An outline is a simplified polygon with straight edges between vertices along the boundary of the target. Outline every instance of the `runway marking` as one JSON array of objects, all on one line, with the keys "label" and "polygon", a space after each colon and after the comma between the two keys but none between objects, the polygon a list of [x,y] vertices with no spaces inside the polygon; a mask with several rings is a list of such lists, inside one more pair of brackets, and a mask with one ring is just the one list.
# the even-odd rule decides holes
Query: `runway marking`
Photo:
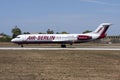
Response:
[{"label": "runway marking", "polygon": [[6,47],[8,48],[2,47],[1,46],[0,50],[105,50],[114,51],[112,50],[116,51],[120,51],[120,48],[17,48],[11,47],[13,48]]}]

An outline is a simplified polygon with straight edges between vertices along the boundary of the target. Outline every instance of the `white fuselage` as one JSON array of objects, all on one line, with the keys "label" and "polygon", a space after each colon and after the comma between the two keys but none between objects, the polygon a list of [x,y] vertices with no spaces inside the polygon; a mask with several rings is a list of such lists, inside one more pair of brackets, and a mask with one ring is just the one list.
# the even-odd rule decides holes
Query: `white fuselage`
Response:
[{"label": "white fuselage", "polygon": [[71,43],[69,44],[74,43],[85,42],[93,40],[98,38],[100,36],[98,34],[94,34],[90,33],[91,34],[28,34],[20,35],[13,39],[12,38],[12,42],[17,43]]}]

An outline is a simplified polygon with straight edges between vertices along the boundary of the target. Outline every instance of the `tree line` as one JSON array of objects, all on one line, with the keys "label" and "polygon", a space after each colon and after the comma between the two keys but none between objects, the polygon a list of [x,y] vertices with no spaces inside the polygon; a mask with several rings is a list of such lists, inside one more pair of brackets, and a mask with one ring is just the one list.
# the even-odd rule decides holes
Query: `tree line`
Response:
[{"label": "tree line", "polygon": [[[19,35],[22,34],[32,34],[29,32],[24,32],[22,33],[21,29],[16,26],[15,25],[15,29],[14,27],[11,32],[12,32],[12,38],[14,38]],[[45,32],[38,32],[38,34],[65,34],[69,34],[69,33],[65,31],[61,32],[57,32],[55,33],[53,30],[49,29]]]}]

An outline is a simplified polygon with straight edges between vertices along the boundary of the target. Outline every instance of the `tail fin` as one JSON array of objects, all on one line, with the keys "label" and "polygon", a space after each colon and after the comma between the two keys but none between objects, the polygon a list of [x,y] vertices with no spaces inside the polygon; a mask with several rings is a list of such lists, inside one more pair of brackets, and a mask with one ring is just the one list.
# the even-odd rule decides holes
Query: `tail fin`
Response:
[{"label": "tail fin", "polygon": [[104,23],[100,24],[100,25],[94,32],[94,33],[98,33],[100,35],[98,39],[103,38],[106,36],[106,31],[108,30],[109,26],[113,25],[110,23]]}]

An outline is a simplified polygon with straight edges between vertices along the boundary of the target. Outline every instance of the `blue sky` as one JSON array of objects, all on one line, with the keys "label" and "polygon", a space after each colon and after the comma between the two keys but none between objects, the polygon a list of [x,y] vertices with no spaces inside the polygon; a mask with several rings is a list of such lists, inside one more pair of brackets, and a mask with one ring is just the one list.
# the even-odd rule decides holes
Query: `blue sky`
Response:
[{"label": "blue sky", "polygon": [[86,30],[94,30],[100,24],[104,22],[109,22],[115,25],[111,26],[108,32],[108,34],[115,35],[119,35],[120,33],[120,0],[0,0],[0,33],[4,33],[12,35],[11,34],[11,29],[15,27],[16,24],[23,32],[29,32],[33,33],[40,32],[47,32],[45,31],[49,28],[57,32],[66,31],[70,33],[81,33]]}]

